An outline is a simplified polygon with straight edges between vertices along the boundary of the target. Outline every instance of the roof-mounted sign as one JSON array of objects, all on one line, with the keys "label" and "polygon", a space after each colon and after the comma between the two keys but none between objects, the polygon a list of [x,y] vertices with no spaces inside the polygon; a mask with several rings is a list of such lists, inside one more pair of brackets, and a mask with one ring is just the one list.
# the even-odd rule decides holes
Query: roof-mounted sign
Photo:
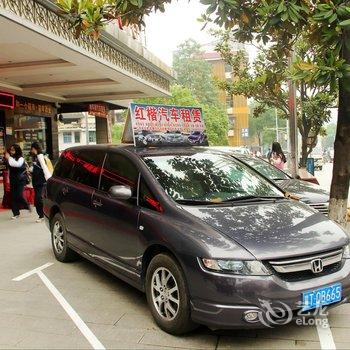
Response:
[{"label": "roof-mounted sign", "polygon": [[128,143],[133,142],[136,147],[163,146],[203,145],[208,145],[208,141],[205,128],[202,109],[198,107],[186,107],[170,105],[155,105],[131,103],[123,135],[123,142]]}]

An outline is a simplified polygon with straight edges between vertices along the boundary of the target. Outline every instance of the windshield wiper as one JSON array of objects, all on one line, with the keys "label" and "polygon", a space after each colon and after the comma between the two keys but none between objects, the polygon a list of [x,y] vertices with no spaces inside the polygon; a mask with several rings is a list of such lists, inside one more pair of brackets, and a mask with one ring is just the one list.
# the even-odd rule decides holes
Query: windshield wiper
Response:
[{"label": "windshield wiper", "polygon": [[220,202],[214,202],[201,200],[189,199],[180,199],[175,201],[180,204],[191,205],[207,205],[220,204]]},{"label": "windshield wiper", "polygon": [[259,196],[249,195],[247,196],[243,196],[235,198],[224,200],[221,202],[238,202],[243,201],[243,202],[247,201],[248,202],[253,201],[251,202],[258,201],[265,201],[278,200],[285,199],[285,197],[281,196]]}]

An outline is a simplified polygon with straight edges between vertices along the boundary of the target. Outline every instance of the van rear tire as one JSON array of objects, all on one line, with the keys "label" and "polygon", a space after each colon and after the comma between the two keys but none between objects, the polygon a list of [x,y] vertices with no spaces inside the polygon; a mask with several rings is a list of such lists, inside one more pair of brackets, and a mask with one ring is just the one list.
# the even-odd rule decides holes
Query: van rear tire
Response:
[{"label": "van rear tire", "polygon": [[64,219],[60,213],[57,213],[50,222],[51,239],[53,252],[57,260],[61,262],[71,262],[77,260],[79,256],[75,251],[68,247],[67,240],[67,233],[64,221]]}]

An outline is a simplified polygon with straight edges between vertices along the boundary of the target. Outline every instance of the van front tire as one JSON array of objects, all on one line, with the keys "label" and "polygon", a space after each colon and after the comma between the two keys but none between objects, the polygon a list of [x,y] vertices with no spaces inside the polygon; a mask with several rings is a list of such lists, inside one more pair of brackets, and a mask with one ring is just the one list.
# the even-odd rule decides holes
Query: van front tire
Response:
[{"label": "van front tire", "polygon": [[196,328],[198,326],[192,322],[190,312],[190,299],[183,271],[175,259],[169,254],[162,253],[155,256],[151,261],[148,267],[146,275],[146,294],[148,303],[153,317],[160,328],[170,334],[178,335],[186,333]]}]

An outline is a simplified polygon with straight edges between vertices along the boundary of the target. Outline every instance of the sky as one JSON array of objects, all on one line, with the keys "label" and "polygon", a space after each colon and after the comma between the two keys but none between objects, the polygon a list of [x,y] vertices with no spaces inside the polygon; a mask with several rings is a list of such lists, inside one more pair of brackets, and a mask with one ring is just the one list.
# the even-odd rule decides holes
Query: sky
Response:
[{"label": "sky", "polygon": [[172,53],[176,50],[177,46],[189,38],[193,38],[201,44],[208,44],[214,39],[205,31],[200,30],[204,24],[197,21],[201,14],[205,12],[206,6],[201,5],[198,0],[193,0],[189,2],[188,0],[178,0],[166,5],[164,13],[158,12],[151,14],[146,20],[146,44],[147,48],[165,63],[171,66],[172,62]]}]

